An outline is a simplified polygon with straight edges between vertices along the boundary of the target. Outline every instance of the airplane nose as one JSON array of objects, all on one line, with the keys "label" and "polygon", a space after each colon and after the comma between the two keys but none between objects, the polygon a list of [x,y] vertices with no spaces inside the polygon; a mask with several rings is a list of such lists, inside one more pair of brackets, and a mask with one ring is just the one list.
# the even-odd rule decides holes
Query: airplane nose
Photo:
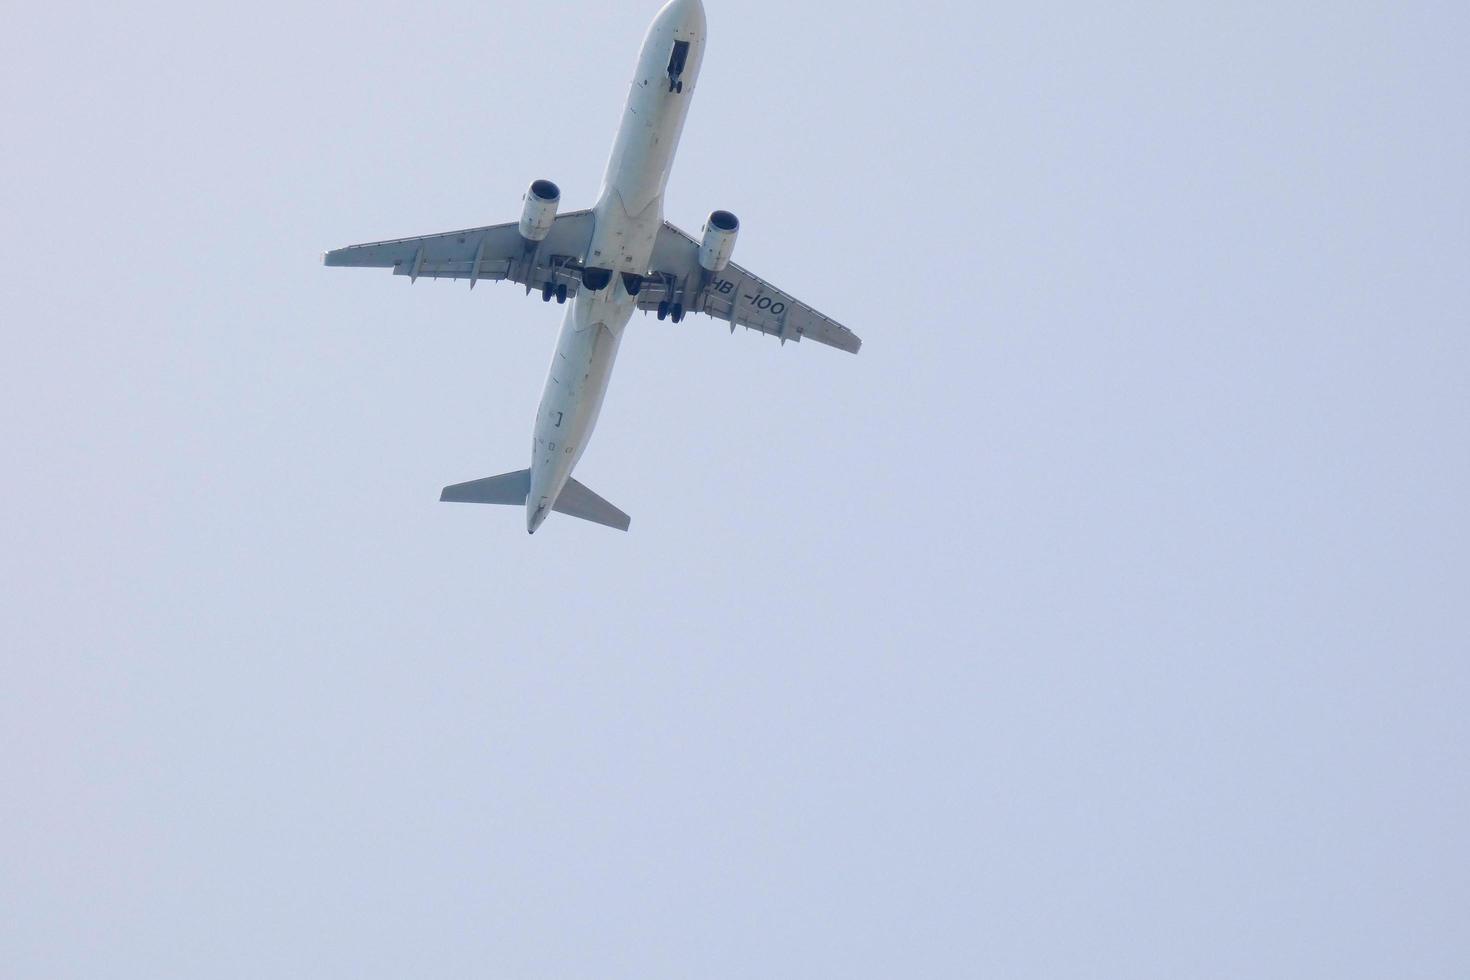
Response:
[{"label": "airplane nose", "polygon": [[701,29],[705,23],[705,12],[702,0],[672,0],[660,11],[659,20],[674,20],[688,29]]}]

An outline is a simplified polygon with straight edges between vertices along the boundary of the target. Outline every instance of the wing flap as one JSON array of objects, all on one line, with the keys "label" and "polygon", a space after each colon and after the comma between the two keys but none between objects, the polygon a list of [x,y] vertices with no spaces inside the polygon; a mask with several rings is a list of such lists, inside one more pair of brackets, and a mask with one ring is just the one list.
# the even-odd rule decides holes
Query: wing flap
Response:
[{"label": "wing flap", "polygon": [[398,265],[393,268],[393,275],[435,279],[474,279],[478,281],[500,281],[510,278],[513,264],[510,260],[481,261],[478,275],[474,275],[474,260],[463,260],[423,261],[415,275],[412,262]]}]

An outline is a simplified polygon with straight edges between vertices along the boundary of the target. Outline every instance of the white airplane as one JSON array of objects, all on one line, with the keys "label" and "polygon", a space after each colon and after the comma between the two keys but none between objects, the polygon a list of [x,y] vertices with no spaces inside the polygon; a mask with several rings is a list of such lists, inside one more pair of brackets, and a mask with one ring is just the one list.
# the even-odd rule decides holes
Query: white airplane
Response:
[{"label": "white airplane", "polygon": [[663,220],[663,194],[699,73],[708,34],[702,0],[671,0],[658,14],[645,38],[599,200],[593,209],[558,214],[560,188],[544,178],[530,184],[520,222],[343,248],[324,255],[325,265],[388,268],[409,278],[468,279],[471,290],[480,280],[508,280],[540,292],[543,301],[572,302],[562,327],[535,422],[531,468],[445,488],[441,501],[526,505],[528,532],[534,533],[552,510],[626,531],[631,518],[571,477],[594,429],[624,328],[637,309],[680,323],[687,313],[701,313],[774,336],[782,341],[810,339],[856,354],[862,342],[852,332],[730,261],[740,223],[729,211],[713,211],[699,241]]}]

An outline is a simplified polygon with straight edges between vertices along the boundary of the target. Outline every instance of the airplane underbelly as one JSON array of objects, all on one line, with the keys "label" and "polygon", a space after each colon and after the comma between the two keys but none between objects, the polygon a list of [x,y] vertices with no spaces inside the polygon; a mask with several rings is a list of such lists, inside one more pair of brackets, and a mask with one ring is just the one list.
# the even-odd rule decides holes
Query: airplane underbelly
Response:
[{"label": "airplane underbelly", "polygon": [[623,197],[616,189],[610,188],[596,208],[597,219],[586,262],[589,266],[638,275],[649,273],[652,252],[663,220],[661,196],[655,195],[639,213],[630,213]]},{"label": "airplane underbelly", "polygon": [[558,341],[535,423],[531,472],[531,502],[543,497],[553,502],[581,457],[595,427],[607,389],[622,334],[634,307],[629,302],[610,302],[595,296],[579,296],[569,310]]},{"label": "airplane underbelly", "polygon": [[[702,58],[705,30],[703,7],[697,2],[674,0],[666,5],[646,37],[597,205],[592,237],[583,259],[585,268],[640,276],[649,272],[653,249],[663,222],[662,196],[683,127]],[[619,276],[604,285],[578,293],[564,321],[536,419],[528,500],[528,525],[531,530],[554,504],[586,448],[599,415],[622,334],[637,305]]]},{"label": "airplane underbelly", "polygon": [[[662,198],[687,116],[703,50],[703,18],[683,28],[671,22],[656,25],[646,41],[604,179],[603,190],[596,208],[597,222],[587,260],[589,266],[637,274],[647,274],[649,258],[663,220]],[[681,53],[676,65],[669,60],[674,49]]]}]

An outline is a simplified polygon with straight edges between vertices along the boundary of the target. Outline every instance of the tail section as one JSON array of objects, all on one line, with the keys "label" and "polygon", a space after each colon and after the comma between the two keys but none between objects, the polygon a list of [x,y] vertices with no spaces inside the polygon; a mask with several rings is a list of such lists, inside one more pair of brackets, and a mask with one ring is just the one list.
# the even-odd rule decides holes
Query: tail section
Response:
[{"label": "tail section", "polygon": [[[446,487],[441,494],[441,501],[521,506],[525,504],[530,488],[530,470],[522,470],[484,479]],[[627,532],[631,522],[630,517],[574,479],[569,478],[552,509],[556,512]]]}]

